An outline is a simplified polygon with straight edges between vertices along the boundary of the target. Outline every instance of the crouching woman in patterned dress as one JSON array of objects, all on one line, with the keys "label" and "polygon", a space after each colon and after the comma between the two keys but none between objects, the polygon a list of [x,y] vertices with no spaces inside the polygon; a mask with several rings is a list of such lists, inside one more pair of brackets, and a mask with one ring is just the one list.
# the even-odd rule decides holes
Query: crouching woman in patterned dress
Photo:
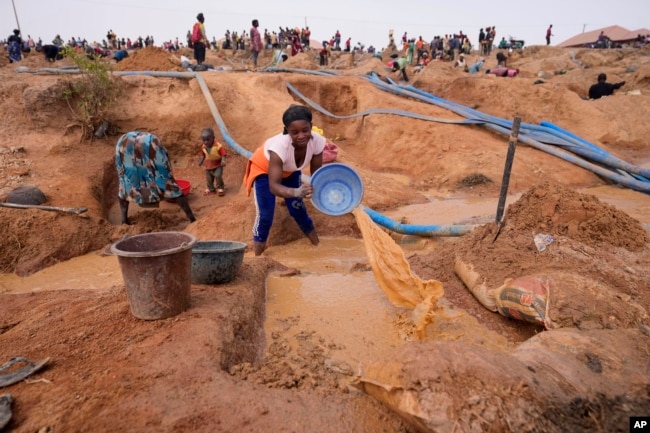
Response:
[{"label": "crouching woman in patterned dress", "polygon": [[173,175],[172,166],[166,150],[163,146],[161,141],[156,135],[146,132],[133,131],[125,134],[118,140],[116,147],[116,163],[119,185],[118,199],[120,207],[122,224],[129,224],[128,215],[129,202],[134,202],[143,207],[158,207],[159,202],[164,199],[174,199],[192,223],[196,220],[180,186],[176,182]]}]

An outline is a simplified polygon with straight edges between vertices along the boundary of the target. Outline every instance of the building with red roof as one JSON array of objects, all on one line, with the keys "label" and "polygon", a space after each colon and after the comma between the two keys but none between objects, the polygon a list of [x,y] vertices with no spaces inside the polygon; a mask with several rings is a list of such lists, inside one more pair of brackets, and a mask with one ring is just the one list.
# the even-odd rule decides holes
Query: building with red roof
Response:
[{"label": "building with red roof", "polygon": [[650,30],[645,28],[632,31],[617,25],[606,27],[586,32],[581,33],[568,39],[557,45],[560,47],[585,47],[596,42],[601,32],[613,42],[623,44],[631,44],[637,39],[638,35],[647,36],[645,35],[650,35]]}]

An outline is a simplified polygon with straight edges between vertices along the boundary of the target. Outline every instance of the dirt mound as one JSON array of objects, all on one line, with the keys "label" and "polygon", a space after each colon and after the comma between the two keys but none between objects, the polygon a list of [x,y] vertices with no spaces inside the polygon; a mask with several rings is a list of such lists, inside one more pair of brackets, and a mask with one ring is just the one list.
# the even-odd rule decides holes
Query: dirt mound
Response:
[{"label": "dirt mound", "polygon": [[[643,269],[650,265],[650,245],[647,232],[640,223],[626,214],[588,194],[581,194],[558,185],[546,183],[534,186],[517,201],[508,207],[502,227],[499,232],[496,223],[490,223],[478,228],[441,252],[435,252],[426,257],[419,257],[414,260],[413,266],[421,277],[453,282],[452,286],[445,284],[446,295],[457,305],[471,309],[476,308],[476,312],[483,311],[463,284],[447,270],[454,267],[453,258],[459,258],[465,263],[471,265],[488,287],[495,289],[503,284],[506,278],[515,278],[528,275],[555,275],[561,281],[561,273],[585,275],[607,288],[616,296],[644,305],[650,304],[650,278]],[[537,249],[534,240],[536,234],[552,235],[552,242],[543,252]],[[424,264],[440,261],[440,269],[434,271]],[[585,309],[592,308],[587,300],[583,300]],[[501,330],[496,323],[493,329]]]},{"label": "dirt mound", "polygon": [[313,61],[313,52],[302,52],[304,53],[299,53],[294,56],[289,56],[289,58],[285,61],[278,66],[284,68],[289,68],[311,70],[318,70],[318,65]]},{"label": "dirt mound", "polygon": [[442,78],[448,79],[451,78],[459,78],[468,77],[467,73],[453,66],[454,63],[437,61],[432,61],[418,73],[413,75],[413,84],[418,87],[420,83],[430,80],[434,80]]},{"label": "dirt mound", "polygon": [[563,432],[624,431],[620,426],[627,426],[630,418],[620,413],[629,405],[634,413],[647,410],[647,391],[650,381],[643,370],[649,359],[647,350],[649,335],[638,330],[577,332],[572,330],[545,332],[524,343],[512,353],[502,353],[454,342],[430,342],[398,348],[386,359],[363,366],[358,379],[359,386],[416,426],[420,432],[487,431],[540,431],[558,433]]},{"label": "dirt mound", "polygon": [[531,188],[515,203],[508,208],[504,223],[504,229],[525,233],[542,233],[568,237],[596,249],[608,249],[612,247],[621,247],[633,252],[641,251],[650,240],[647,232],[640,222],[614,207],[602,202],[592,195],[578,193],[555,184],[544,183]]},{"label": "dirt mound", "polygon": [[339,69],[344,70],[348,70],[354,66],[354,57],[352,54],[345,52],[340,52],[336,51],[338,52],[333,52],[329,60],[329,68],[338,70]]},{"label": "dirt mound", "polygon": [[[509,205],[499,236],[493,219],[509,136],[480,126],[449,123],[462,117],[438,105],[385,92],[358,76],[371,71],[397,78],[379,59],[356,56],[336,52],[330,61],[338,76],[250,71],[250,51],[208,51],[206,63],[248,73],[202,73],[228,134],[241,148],[251,151],[282,130],[281,115],[288,105],[305,102],[287,88],[287,82],[335,116],[314,110],[314,123],[339,146],[338,160],[356,168],[364,182],[363,204],[382,213],[402,213],[397,219],[406,224],[422,203],[433,221],[438,217],[433,201],[442,200],[446,209],[458,202],[462,209],[443,216],[465,218],[465,204],[488,201],[472,220],[483,224],[461,238],[417,238],[391,233],[404,246],[412,270],[421,278],[443,281],[447,306],[473,321],[465,335],[483,339],[483,326],[504,340],[509,350],[543,331],[540,326],[510,319],[480,306],[453,271],[457,255],[472,263],[490,287],[500,287],[505,279],[528,275],[580,274],[620,301],[650,306],[650,242],[640,223],[620,211],[576,191],[595,186],[618,194],[611,182],[584,168],[519,142],[511,175]],[[224,286],[194,286],[191,309],[172,319],[141,322],[130,316],[123,286],[113,288],[100,269],[85,293],[68,291],[15,294],[11,283],[4,285],[0,308],[0,354],[6,359],[19,353],[35,360],[51,356],[54,362],[42,376],[53,383],[13,384],[15,419],[11,427],[32,432],[48,426],[57,431],[73,431],[91,425],[102,431],[268,431],[306,429],[322,431],[414,431],[377,402],[344,385],[357,366],[330,362],[340,343],[287,320],[267,354],[260,336],[267,273],[277,268],[263,257],[254,259],[249,251],[238,280]],[[60,94],[73,75],[17,74],[14,64],[0,68],[0,138],[0,198],[19,186],[36,185],[46,194],[50,206],[87,206],[86,216],[34,210],[0,209],[0,269],[6,273],[30,274],[59,262],[64,287],[88,269],[67,259],[97,251],[124,236],[155,231],[184,230],[202,240],[223,239],[251,242],[256,207],[241,185],[247,159],[229,147],[225,197],[204,196],[205,171],[197,165],[201,128],[214,127],[219,141],[227,142],[196,81],[139,76],[123,76],[124,92],[110,116],[117,135],[81,142],[73,127],[76,120]],[[449,63],[434,62],[418,74],[408,74],[417,87],[441,97],[508,120],[519,114],[526,123],[551,122],[628,161],[648,167],[650,62],[646,51],[601,54],[614,63],[583,69],[574,60],[600,55],[550,47],[531,48],[512,53],[508,64],[522,71],[513,79],[458,72]],[[547,421],[559,411],[564,419],[597,416],[589,407],[620,409],[616,424],[637,407],[625,401],[573,399],[551,408],[514,380],[504,384],[500,375],[511,370],[500,356],[476,352],[449,342],[436,347],[454,375],[441,390],[457,397],[458,423],[478,431],[485,425],[472,414],[491,420],[504,401],[540,403],[530,412]],[[132,226],[120,225],[115,168],[115,144],[120,133],[145,129],[160,136],[174,164],[174,176],[192,181],[189,201],[198,220],[190,225],[177,204],[164,202],[156,209],[129,208]],[[181,70],[179,60],[160,49],[135,50],[116,70]],[[353,215],[330,218],[306,203],[325,246],[327,237],[360,237]],[[277,246],[305,238],[279,199],[268,245]],[[599,71],[627,84],[614,95],[594,102],[581,99]],[[615,200],[647,224],[649,217],[644,195],[625,190]],[[282,67],[319,70],[317,50],[290,58]],[[595,304],[606,326],[622,333],[634,332],[626,324],[608,320],[613,307],[603,300]],[[596,352],[579,359],[583,367],[607,370],[607,361]],[[421,351],[414,373],[435,365],[440,358]],[[537,364],[525,362],[516,369],[534,385]],[[457,377],[469,378],[478,397],[467,400]],[[551,235],[554,241],[541,252],[533,239],[539,233]],[[40,66],[43,56],[27,56],[24,65]],[[260,66],[272,62],[271,50],[260,55]],[[458,363],[467,354],[478,354],[477,360]],[[494,365],[497,374],[476,375]],[[428,119],[405,116],[397,111],[425,115]],[[360,263],[350,272],[369,272]],[[285,329],[303,340],[294,344]],[[625,91],[641,89],[639,96],[625,95]],[[537,85],[539,71],[550,73]],[[485,69],[497,64],[491,55]],[[191,50],[181,52],[194,62]],[[647,407],[647,393],[638,400]]]},{"label": "dirt mound", "polygon": [[125,58],[114,66],[114,69],[118,71],[187,71],[181,67],[180,60],[161,48],[150,46],[142,49],[129,52],[129,57]]},{"label": "dirt mound", "polygon": [[579,50],[575,56],[577,61],[585,68],[594,68],[607,65],[618,64],[625,58],[625,54],[620,50]]},{"label": "dirt mound", "polygon": [[[87,253],[102,248],[110,239],[111,226],[104,221],[94,221],[89,218],[61,213],[27,209],[23,210],[7,209],[2,208],[0,212],[0,216],[5,222],[0,233],[0,272],[13,272],[19,275],[27,275],[43,268]],[[24,235],[37,232],[41,233],[38,238]],[[20,219],[15,212],[20,212]]]},{"label": "dirt mound", "polygon": [[364,54],[354,62],[356,66],[346,71],[346,75],[367,75],[371,73],[374,73],[381,76],[386,75],[389,71],[388,67],[383,63],[381,59],[375,57],[368,54]]}]

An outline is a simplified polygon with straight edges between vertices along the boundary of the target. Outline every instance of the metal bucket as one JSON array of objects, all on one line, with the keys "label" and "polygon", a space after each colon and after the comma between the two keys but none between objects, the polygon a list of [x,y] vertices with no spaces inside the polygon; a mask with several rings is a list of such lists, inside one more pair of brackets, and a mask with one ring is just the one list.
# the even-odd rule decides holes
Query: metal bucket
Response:
[{"label": "metal bucket", "polygon": [[111,245],[110,252],[117,256],[126,288],[128,300],[132,314],[138,318],[148,320],[161,319],[177,315],[186,309],[190,304],[192,248],[196,241],[195,236],[182,232],[156,232],[129,237]]},{"label": "metal bucket", "polygon": [[196,284],[220,284],[229,282],[235,277],[243,261],[246,244],[241,242],[222,240],[215,240],[213,241],[200,241],[196,243],[192,250],[192,282]]},{"label": "metal bucket", "polygon": [[313,192],[311,200],[314,206],[320,211],[328,215],[334,216],[338,216],[346,214],[354,210],[360,203],[364,193],[364,189],[362,181],[360,177],[356,171],[347,165],[339,163],[333,163],[321,166],[311,177],[310,181],[313,187]]}]

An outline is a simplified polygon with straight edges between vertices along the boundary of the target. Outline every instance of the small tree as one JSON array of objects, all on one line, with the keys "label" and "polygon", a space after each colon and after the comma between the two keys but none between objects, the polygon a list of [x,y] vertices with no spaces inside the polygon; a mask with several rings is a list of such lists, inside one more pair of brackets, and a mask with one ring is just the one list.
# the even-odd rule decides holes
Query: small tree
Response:
[{"label": "small tree", "polygon": [[79,70],[81,76],[70,80],[63,93],[64,98],[82,130],[81,140],[93,137],[93,133],[98,126],[107,121],[107,117],[111,108],[122,92],[121,80],[111,75],[111,68],[109,64],[101,60],[100,56],[77,52],[72,47],[66,47],[63,54],[71,59],[73,63]]}]

